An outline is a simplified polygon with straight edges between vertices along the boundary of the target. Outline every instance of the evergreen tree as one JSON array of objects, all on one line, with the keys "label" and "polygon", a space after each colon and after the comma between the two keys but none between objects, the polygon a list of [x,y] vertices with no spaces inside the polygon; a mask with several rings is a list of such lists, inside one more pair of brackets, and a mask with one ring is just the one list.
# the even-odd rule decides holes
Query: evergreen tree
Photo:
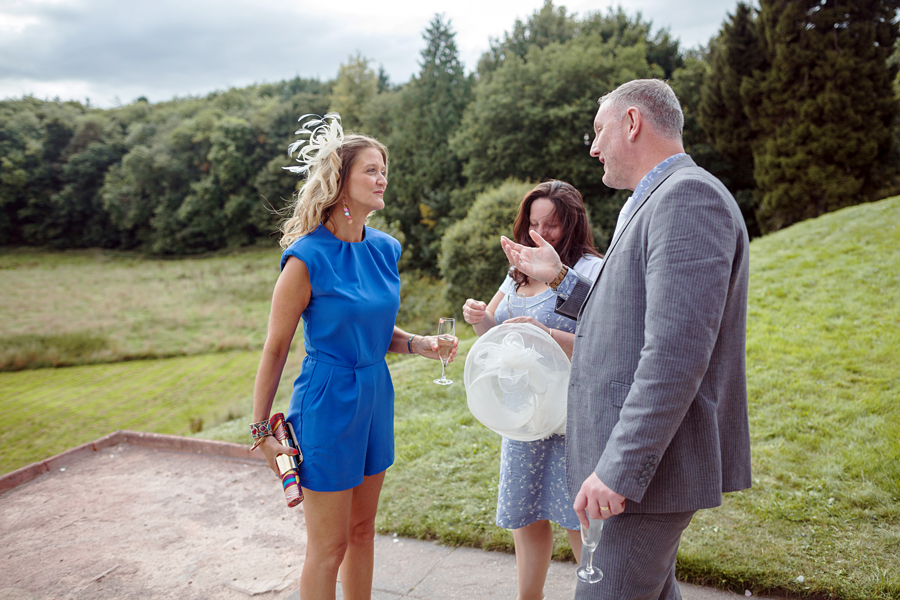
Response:
[{"label": "evergreen tree", "polygon": [[489,50],[481,58],[478,65],[479,76],[486,78],[512,56],[524,59],[530,47],[543,48],[552,43],[562,43],[574,38],[578,31],[578,22],[574,15],[568,15],[565,7],[554,7],[552,0],[546,0],[540,11],[536,11],[524,22],[516,18],[512,33],[506,33],[502,42],[492,38]]},{"label": "evergreen tree", "polygon": [[760,235],[755,215],[757,205],[754,194],[756,187],[753,171],[753,158],[752,145],[756,136],[745,108],[741,93],[742,86],[748,85],[755,73],[765,69],[765,60],[756,29],[754,10],[748,5],[741,2],[720,33],[711,43],[707,61],[707,73],[702,84],[698,115],[699,124],[708,135],[714,147],[727,163],[718,175],[739,202],[751,236]]},{"label": "evergreen tree", "polygon": [[614,10],[610,7],[606,13],[598,12],[588,15],[578,26],[579,35],[596,34],[605,42],[610,42],[620,46],[633,46],[640,44],[644,45],[647,64],[661,68],[665,79],[670,78],[677,69],[684,66],[684,58],[680,52],[678,40],[673,39],[667,29],[659,30],[655,35],[651,35],[652,22],[643,20],[642,14],[638,12],[634,17],[630,17],[620,6]]},{"label": "evergreen tree", "polygon": [[753,127],[761,134],[754,148],[754,174],[762,195],[758,215],[763,231],[770,231],[844,207],[874,199],[897,165],[891,165],[892,126],[899,108],[892,86],[898,68],[887,63],[898,37],[897,12],[900,0],[760,0],[759,33],[769,68],[743,87],[745,104]]},{"label": "evergreen tree", "polygon": [[405,239],[404,260],[406,265],[436,274],[440,238],[448,223],[454,219],[451,193],[463,185],[461,162],[448,145],[448,141],[458,127],[471,94],[471,84],[459,59],[453,30],[441,15],[436,15],[423,35],[426,45],[421,54],[421,71],[402,90],[400,121],[394,123],[388,144],[391,155],[388,194],[384,217],[388,222],[396,222]]},{"label": "evergreen tree", "polygon": [[650,30],[641,22],[629,21],[622,27],[616,13],[611,13],[609,26],[603,26],[601,17],[593,16],[589,27],[581,21],[578,35],[566,41],[530,46],[524,58],[512,53],[489,77],[482,77],[476,87],[474,100],[465,113],[461,126],[449,145],[465,161],[464,174],[467,179],[467,192],[473,196],[512,177],[522,181],[540,181],[547,178],[558,178],[569,182],[581,191],[593,218],[594,234],[599,248],[605,248],[613,231],[619,210],[627,195],[617,195],[602,183],[603,169],[589,153],[593,117],[600,97],[624,82],[637,78],[660,78],[665,75],[660,64],[648,64],[646,38]]},{"label": "evergreen tree", "polygon": [[332,90],[331,103],[329,110],[340,113],[345,130],[354,131],[358,129],[362,121],[362,112],[367,102],[377,94],[379,85],[379,76],[370,68],[368,59],[359,54],[349,57],[347,64],[342,64]]}]

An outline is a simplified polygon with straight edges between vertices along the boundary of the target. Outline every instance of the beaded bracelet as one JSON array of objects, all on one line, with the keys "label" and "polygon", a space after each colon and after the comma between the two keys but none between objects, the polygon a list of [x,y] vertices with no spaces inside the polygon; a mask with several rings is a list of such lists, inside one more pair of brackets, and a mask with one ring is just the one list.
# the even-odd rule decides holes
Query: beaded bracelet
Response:
[{"label": "beaded bracelet", "polygon": [[250,435],[256,440],[272,435],[271,426],[269,420],[263,420],[261,421],[250,424]]},{"label": "beaded bracelet", "polygon": [[409,354],[413,354],[413,352],[411,348],[411,344],[412,340],[416,337],[416,333],[409,338],[407,342],[408,350]]}]

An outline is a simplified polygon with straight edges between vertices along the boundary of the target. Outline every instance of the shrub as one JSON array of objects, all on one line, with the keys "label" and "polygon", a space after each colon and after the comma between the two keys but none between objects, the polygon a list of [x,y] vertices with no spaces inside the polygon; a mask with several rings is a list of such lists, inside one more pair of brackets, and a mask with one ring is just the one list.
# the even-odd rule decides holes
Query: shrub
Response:
[{"label": "shrub", "polygon": [[510,179],[497,187],[486,191],[477,197],[465,218],[449,227],[442,239],[439,263],[442,278],[445,283],[444,298],[457,311],[468,297],[488,302],[496,292],[509,266],[505,255],[500,246],[500,235],[511,236],[513,223],[520,203],[525,194],[535,186],[531,183]]}]

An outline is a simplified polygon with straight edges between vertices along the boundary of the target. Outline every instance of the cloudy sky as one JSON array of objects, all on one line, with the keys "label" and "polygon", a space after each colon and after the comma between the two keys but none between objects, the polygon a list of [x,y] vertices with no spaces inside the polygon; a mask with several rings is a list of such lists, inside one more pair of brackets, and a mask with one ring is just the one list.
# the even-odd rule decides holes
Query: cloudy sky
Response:
[{"label": "cloudy sky", "polygon": [[[152,102],[263,82],[273,82],[297,76],[332,79],[343,61],[358,51],[373,61],[374,68],[382,64],[393,83],[404,83],[417,71],[423,31],[435,13],[443,13],[452,23],[461,57],[468,71],[473,70],[492,37],[498,38],[511,29],[516,18],[524,19],[542,6],[544,0],[368,0],[95,0],[0,0],[0,99],[31,94],[40,98],[89,99],[94,106],[111,107],[145,95]],[[658,29],[667,27],[686,49],[709,42],[738,0],[573,0],[553,2],[579,15],[620,5],[630,14],[640,13]]]}]

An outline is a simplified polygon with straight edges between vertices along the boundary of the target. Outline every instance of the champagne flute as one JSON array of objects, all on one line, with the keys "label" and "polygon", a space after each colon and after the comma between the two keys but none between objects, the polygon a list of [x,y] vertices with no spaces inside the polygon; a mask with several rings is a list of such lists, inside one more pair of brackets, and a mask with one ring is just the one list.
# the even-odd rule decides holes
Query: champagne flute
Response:
[{"label": "champagne flute", "polygon": [[526,312],[527,302],[525,295],[516,292],[507,296],[507,311],[510,319],[512,318],[525,316]]},{"label": "champagne flute", "polygon": [[454,344],[455,334],[455,319],[451,318],[440,318],[438,330],[438,347],[439,355],[442,365],[442,374],[440,378],[433,381],[435,384],[446,385],[453,383],[453,381],[446,378],[446,367]]},{"label": "champagne flute", "polygon": [[603,572],[598,568],[594,568],[592,563],[594,552],[598,546],[603,524],[603,520],[599,519],[589,519],[589,527],[581,526],[581,536],[584,548],[589,551],[589,558],[586,565],[580,567],[577,571],[577,576],[579,580],[588,583],[598,583],[603,577]]}]

